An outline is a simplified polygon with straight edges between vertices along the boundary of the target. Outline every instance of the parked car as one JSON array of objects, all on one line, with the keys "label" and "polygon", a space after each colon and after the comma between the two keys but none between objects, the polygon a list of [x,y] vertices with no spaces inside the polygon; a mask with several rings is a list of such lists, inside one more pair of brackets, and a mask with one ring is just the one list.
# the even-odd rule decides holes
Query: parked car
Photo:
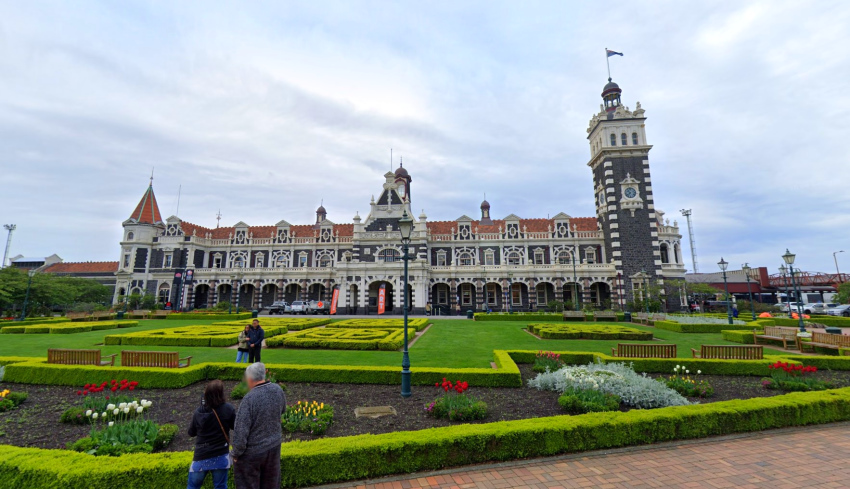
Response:
[{"label": "parked car", "polygon": [[826,314],[827,310],[838,306],[840,304],[834,303],[826,303],[818,302],[820,303],[808,304],[804,306],[804,314]]},{"label": "parked car", "polygon": [[321,301],[311,300],[307,305],[307,313],[316,315],[319,314],[330,314],[330,303],[327,301]]},{"label": "parked car", "polygon": [[798,312],[801,307],[805,307],[805,305],[801,303],[797,302],[784,302],[776,305],[782,312],[789,313],[789,303],[791,308],[791,312]]},{"label": "parked car", "polygon": [[307,314],[307,308],[308,304],[303,301],[294,301],[290,307],[290,314]]},{"label": "parked car", "polygon": [[850,317],[850,304],[842,304],[827,310],[827,314],[833,316],[837,316]]},{"label": "parked car", "polygon": [[280,315],[291,312],[291,306],[285,301],[280,301],[278,302],[274,302],[269,308],[268,314],[273,315]]}]

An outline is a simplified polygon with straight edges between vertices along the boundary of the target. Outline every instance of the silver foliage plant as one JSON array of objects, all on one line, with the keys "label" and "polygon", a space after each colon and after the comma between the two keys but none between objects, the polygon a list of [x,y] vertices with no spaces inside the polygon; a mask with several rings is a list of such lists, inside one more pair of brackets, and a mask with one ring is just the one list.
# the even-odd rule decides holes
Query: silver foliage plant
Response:
[{"label": "silver foliage plant", "polygon": [[664,384],[645,375],[636,373],[631,367],[623,363],[592,363],[585,366],[566,366],[554,372],[548,371],[539,374],[528,382],[529,387],[562,393],[568,389],[593,390],[618,395],[627,406],[644,409],[687,405],[691,404],[688,400]]},{"label": "silver foliage plant", "polygon": [[[701,316],[678,315],[668,314],[667,319],[683,324],[728,324],[728,318],[721,318]],[[732,324],[741,325],[747,324],[746,322],[738,319],[734,319]]]}]

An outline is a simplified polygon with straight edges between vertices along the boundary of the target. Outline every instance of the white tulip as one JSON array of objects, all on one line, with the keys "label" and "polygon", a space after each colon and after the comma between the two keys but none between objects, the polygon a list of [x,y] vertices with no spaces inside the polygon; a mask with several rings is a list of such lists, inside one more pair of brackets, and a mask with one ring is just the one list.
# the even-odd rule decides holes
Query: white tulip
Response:
[{"label": "white tulip", "polygon": [[123,410],[124,413],[127,414],[130,412],[130,408],[129,407],[125,407]]},{"label": "white tulip", "polygon": [[689,370],[686,370],[685,373],[688,374],[690,373]]},{"label": "white tulip", "polygon": [[118,415],[120,411],[118,408],[115,408],[113,411],[113,413],[114,415]]},{"label": "white tulip", "polygon": [[114,424],[113,420],[112,422],[111,420],[108,424],[109,427],[112,427]]},{"label": "white tulip", "polygon": [[701,375],[701,370],[698,370],[697,373],[697,375]]},{"label": "white tulip", "polygon": [[106,408],[108,409],[106,410],[111,410],[115,409],[116,406],[113,404],[108,404]]},{"label": "white tulip", "polygon": [[100,415],[105,418],[107,417],[107,412],[104,412]]},{"label": "white tulip", "polygon": [[138,407],[136,410],[136,411],[138,414],[142,414],[142,413],[144,409],[143,407]]},{"label": "white tulip", "polygon": [[127,403],[121,403],[117,406],[122,410],[127,407]]},{"label": "white tulip", "polygon": [[91,414],[92,419],[97,419],[98,417],[98,413],[92,413],[92,416]]},{"label": "white tulip", "polygon": [[92,416],[92,410],[87,410],[85,414],[87,418]]}]

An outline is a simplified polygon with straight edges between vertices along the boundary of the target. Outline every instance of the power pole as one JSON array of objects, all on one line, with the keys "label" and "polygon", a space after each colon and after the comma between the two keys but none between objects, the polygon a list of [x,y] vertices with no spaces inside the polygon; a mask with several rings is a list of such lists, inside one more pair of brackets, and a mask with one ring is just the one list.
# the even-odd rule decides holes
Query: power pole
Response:
[{"label": "power pole", "polygon": [[695,241],[692,223],[691,219],[692,209],[683,209],[679,212],[681,212],[684,217],[686,217],[687,221],[689,239],[692,258],[693,273],[698,273],[698,265],[696,249]]},{"label": "power pole", "polygon": [[3,226],[8,232],[7,241],[3,257],[3,261],[0,264],[0,268],[5,268],[7,265],[8,255],[12,239],[12,235],[16,228],[16,224],[7,224]]}]

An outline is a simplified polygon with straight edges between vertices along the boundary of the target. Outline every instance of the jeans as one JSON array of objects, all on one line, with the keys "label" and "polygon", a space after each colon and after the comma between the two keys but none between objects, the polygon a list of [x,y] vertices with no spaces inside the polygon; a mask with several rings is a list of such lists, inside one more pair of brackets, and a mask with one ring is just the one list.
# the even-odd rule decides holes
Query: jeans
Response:
[{"label": "jeans", "polygon": [[248,455],[242,454],[233,465],[234,473],[234,478],[236,489],[279,489],[281,481],[281,462],[280,458],[281,454],[281,446],[277,445],[275,448],[271,449],[264,453]]},{"label": "jeans", "polygon": [[257,346],[253,347],[249,346],[248,357],[248,363],[252,364],[257,362],[261,362],[261,351],[262,347],[258,344]]},{"label": "jeans", "polygon": [[247,363],[248,361],[249,353],[246,351],[237,351],[236,363]]},{"label": "jeans", "polygon": [[228,469],[214,469],[216,470],[189,472],[187,489],[199,489],[201,488],[205,478],[208,473],[212,475],[213,485],[214,489],[227,489],[228,485]]}]

